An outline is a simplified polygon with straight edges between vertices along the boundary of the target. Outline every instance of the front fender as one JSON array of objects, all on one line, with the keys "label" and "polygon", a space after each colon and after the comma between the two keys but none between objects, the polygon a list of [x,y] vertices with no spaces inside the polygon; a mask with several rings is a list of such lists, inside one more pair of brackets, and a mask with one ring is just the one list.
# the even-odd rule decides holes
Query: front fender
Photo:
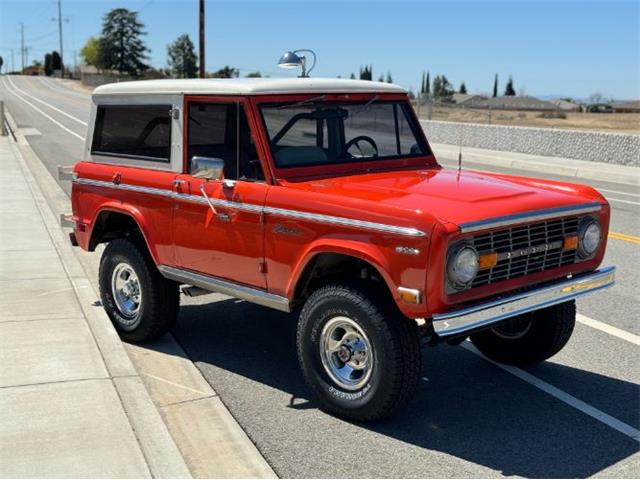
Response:
[{"label": "front fender", "polygon": [[426,250],[418,257],[399,256],[395,251],[393,246],[368,243],[357,239],[329,238],[324,237],[311,242],[303,252],[294,268],[286,289],[286,297],[293,299],[299,282],[307,266],[319,255],[325,253],[340,254],[356,258],[365,262],[373,267],[384,281],[401,312],[407,316],[415,318],[426,316],[426,306],[424,294],[420,304],[410,304],[402,302],[398,295],[398,287],[416,288],[424,293],[426,261]]}]

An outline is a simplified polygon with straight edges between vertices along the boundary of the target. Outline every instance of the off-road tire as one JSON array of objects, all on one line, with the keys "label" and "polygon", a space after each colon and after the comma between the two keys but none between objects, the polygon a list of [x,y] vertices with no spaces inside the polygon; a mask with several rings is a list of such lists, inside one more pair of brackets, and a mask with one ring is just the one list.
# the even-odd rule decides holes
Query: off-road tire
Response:
[{"label": "off-road tire", "polygon": [[[100,296],[105,310],[122,339],[126,341],[136,342],[155,339],[162,336],[173,328],[177,318],[179,307],[179,291],[177,283],[166,279],[159,272],[145,245],[144,240],[133,237],[112,240],[106,247],[100,260],[99,278]],[[135,329],[123,327],[131,318],[127,319],[122,315],[115,302],[111,284],[114,268],[124,262],[131,266],[138,278],[142,294],[139,310],[135,319]]]},{"label": "off-road tire", "polygon": [[[309,297],[302,309],[297,327],[297,348],[299,361],[307,383],[325,410],[342,417],[358,421],[373,421],[389,417],[406,405],[413,396],[419,381],[421,366],[421,354],[419,342],[419,333],[416,322],[402,315],[386,291],[364,283],[330,285],[320,288]],[[319,341],[323,327],[329,320],[340,316],[347,317],[355,322],[370,340],[375,359],[369,380],[363,387],[356,391],[345,390],[330,378],[322,364]]]},{"label": "off-road tire", "polygon": [[526,366],[544,361],[556,354],[566,345],[572,334],[575,324],[576,310],[575,301],[570,301],[526,314],[531,321],[529,329],[525,334],[518,338],[512,339],[504,338],[496,334],[494,330],[490,329],[482,331],[471,336],[471,340],[478,350],[491,359],[501,363],[519,366]]}]

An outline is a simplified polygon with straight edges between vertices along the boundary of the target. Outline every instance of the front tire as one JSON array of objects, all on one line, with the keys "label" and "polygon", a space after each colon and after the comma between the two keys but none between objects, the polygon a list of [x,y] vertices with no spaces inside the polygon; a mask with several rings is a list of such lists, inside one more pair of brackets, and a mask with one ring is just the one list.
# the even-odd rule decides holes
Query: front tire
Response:
[{"label": "front tire", "polygon": [[142,241],[119,238],[111,241],[105,249],[101,258],[99,274],[100,295],[105,310],[122,339],[135,342],[156,339],[172,329],[176,321],[179,307],[179,292],[177,283],[166,279],[160,274]]},{"label": "front tire", "polygon": [[501,363],[520,366],[530,365],[544,361],[556,354],[566,345],[572,334],[575,325],[576,309],[574,300],[515,317],[498,326],[482,331],[471,336],[471,340],[478,350],[491,359]]},{"label": "front tire", "polygon": [[418,385],[421,363],[418,328],[414,321],[403,316],[387,294],[370,285],[357,284],[353,285],[328,285],[314,292],[306,302],[300,315],[297,333],[297,346],[299,361],[306,380],[325,410],[343,417],[359,421],[371,421],[389,417],[405,405],[412,397]]}]

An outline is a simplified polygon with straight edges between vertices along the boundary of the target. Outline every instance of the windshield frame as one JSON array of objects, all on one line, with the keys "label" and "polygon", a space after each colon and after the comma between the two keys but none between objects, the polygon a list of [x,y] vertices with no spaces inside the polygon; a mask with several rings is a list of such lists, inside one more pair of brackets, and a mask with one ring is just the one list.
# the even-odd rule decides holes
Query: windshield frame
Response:
[{"label": "windshield frame", "polygon": [[406,113],[407,120],[417,142],[424,153],[411,155],[391,156],[364,161],[360,160],[350,162],[300,166],[278,167],[275,161],[269,134],[262,107],[283,104],[294,104],[318,98],[318,93],[273,95],[253,97],[253,101],[259,124],[260,134],[264,142],[264,149],[274,174],[275,178],[320,177],[336,176],[382,170],[413,168],[440,168],[406,94],[399,93],[395,94],[370,92],[365,93],[326,94],[323,99],[312,103],[339,102],[365,104],[375,97],[374,104],[380,102],[386,103],[391,102],[401,103]]}]

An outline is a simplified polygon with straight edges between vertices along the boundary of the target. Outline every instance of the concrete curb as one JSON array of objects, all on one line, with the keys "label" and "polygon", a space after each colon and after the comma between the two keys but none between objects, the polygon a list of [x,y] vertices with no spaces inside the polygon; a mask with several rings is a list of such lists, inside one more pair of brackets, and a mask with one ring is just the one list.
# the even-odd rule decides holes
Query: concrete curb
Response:
[{"label": "concrete curb", "polygon": [[[97,277],[95,255],[71,247],[54,214],[50,228],[56,232],[54,239],[62,261],[83,294],[82,308],[99,345],[108,369],[128,415],[130,410],[139,419],[137,424],[129,417],[141,443],[146,445],[145,458],[155,463],[152,475],[160,477],[179,477],[178,473],[167,472],[170,466],[161,462],[172,462],[178,454],[182,463],[195,478],[278,478],[275,473],[208,383],[172,336],[168,335],[157,341],[140,346],[122,343],[101,306],[94,304],[99,297],[96,285],[88,279]],[[37,178],[41,191],[48,202],[48,210],[61,213],[70,210],[69,197],[52,177],[23,136],[18,135],[18,144],[23,153],[22,158]],[[168,441],[180,451],[165,453]],[[15,123],[10,117],[11,127],[17,132]],[[164,438],[164,442],[159,442],[157,438]]]},{"label": "concrete curb", "polygon": [[[634,167],[553,157],[541,157],[517,152],[495,151],[463,146],[463,165],[472,164],[505,168],[512,168],[527,171],[542,172],[579,179],[601,181],[634,186],[640,186],[640,168]],[[459,146],[455,145],[433,143],[431,146],[437,158],[443,160],[447,163],[457,162]],[[543,161],[539,158],[553,158],[555,161]]]},{"label": "concrete curb", "polygon": [[[72,287],[89,328],[93,336],[128,420],[137,439],[151,475],[155,478],[192,478],[181,454],[123,347],[122,343],[101,307],[96,306],[97,296],[74,253],[68,239],[58,224],[58,220],[48,203],[42,187],[35,178],[53,180],[42,164],[33,153],[25,140],[19,136],[13,120],[9,115],[9,121],[18,138],[18,144],[9,142],[14,153],[20,162],[25,179],[33,195],[36,205],[42,216],[46,228],[62,261],[63,267]],[[26,150],[24,156],[22,150]]]}]

